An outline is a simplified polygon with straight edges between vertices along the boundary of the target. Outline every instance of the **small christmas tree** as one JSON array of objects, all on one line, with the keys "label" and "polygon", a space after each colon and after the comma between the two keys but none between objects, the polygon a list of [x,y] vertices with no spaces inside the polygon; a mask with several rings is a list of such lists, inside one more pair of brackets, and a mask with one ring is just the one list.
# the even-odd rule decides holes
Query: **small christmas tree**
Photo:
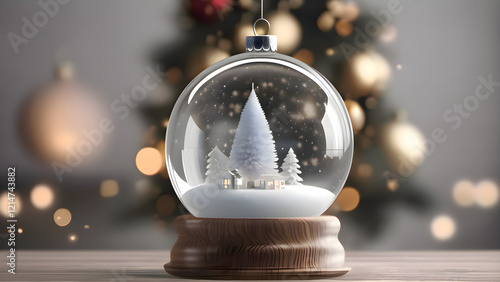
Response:
[{"label": "small christmas tree", "polygon": [[208,154],[208,159],[207,172],[206,171],[207,178],[205,179],[205,183],[217,183],[223,174],[227,172],[228,164],[230,159],[223,153],[220,150],[216,145],[213,150]]},{"label": "small christmas tree", "polygon": [[300,183],[303,179],[297,175],[303,173],[299,170],[300,166],[298,163],[299,161],[296,156],[292,148],[290,148],[287,155],[284,160],[282,166],[282,170],[281,175],[286,178],[285,179],[285,183],[288,185],[303,185]]},{"label": "small christmas tree", "polygon": [[263,174],[268,174],[277,170],[277,156],[274,139],[264,112],[257,97],[252,85],[252,90],[242,112],[231,150],[229,166],[230,170],[237,169],[241,176],[251,179],[258,179]]}]

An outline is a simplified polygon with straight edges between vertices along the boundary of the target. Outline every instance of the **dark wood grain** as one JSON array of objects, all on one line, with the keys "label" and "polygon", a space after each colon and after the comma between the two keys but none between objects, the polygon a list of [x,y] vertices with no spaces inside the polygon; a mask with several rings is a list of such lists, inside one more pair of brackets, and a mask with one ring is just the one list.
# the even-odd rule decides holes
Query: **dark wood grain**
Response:
[{"label": "dark wood grain", "polygon": [[[7,255],[5,249],[0,254],[2,256],[0,270],[0,281],[46,281],[92,281],[115,282],[170,281],[200,281],[179,278],[167,274],[163,268],[163,264],[169,257],[169,250],[125,251],[114,251],[106,250],[92,251],[86,250],[64,251],[42,250],[35,251],[21,250],[17,251],[18,263],[17,275],[6,274],[5,256]],[[487,282],[500,281],[500,251],[415,251],[393,252],[375,252],[353,251],[346,250],[346,264],[351,267],[351,271],[344,276],[318,281],[476,281]]]},{"label": "dark wood grain", "polygon": [[339,276],[346,273],[350,270],[344,264],[344,250],[337,237],[340,227],[340,221],[335,216],[328,216],[301,218],[249,219],[233,219],[197,218],[190,215],[176,217],[174,225],[179,237],[171,252],[171,261],[164,266],[167,272],[174,275],[191,278],[220,279],[307,279]]}]

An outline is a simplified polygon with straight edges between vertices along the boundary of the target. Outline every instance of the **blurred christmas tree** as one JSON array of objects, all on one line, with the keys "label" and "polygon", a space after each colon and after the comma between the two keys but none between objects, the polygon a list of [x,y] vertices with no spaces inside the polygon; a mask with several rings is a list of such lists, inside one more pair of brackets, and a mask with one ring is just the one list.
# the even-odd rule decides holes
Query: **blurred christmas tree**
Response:
[{"label": "blurred christmas tree", "polygon": [[[278,52],[290,55],[314,67],[331,81],[343,96],[350,114],[355,134],[355,153],[352,169],[344,190],[326,213],[331,214],[341,214],[342,218],[358,224],[372,238],[384,227],[386,210],[391,204],[403,203],[406,207],[422,210],[427,203],[427,199],[418,188],[404,177],[411,175],[423,158],[423,138],[418,129],[402,120],[403,112],[384,108],[383,93],[392,73],[401,67],[394,67],[375,50],[381,45],[388,47],[395,40],[397,31],[383,11],[378,14],[361,11],[355,2],[329,1],[284,0],[280,1],[264,1],[265,18],[272,24],[269,34],[278,35]],[[186,35],[167,46],[162,46],[153,56],[167,74],[164,84],[150,96],[150,103],[146,103],[141,109],[150,126],[143,143],[145,147],[154,147],[164,155],[164,138],[169,116],[176,100],[186,85],[199,73],[214,63],[231,55],[244,52],[245,37],[253,34],[253,22],[260,17],[260,1],[248,0],[193,0],[185,2],[178,20]],[[149,191],[139,207],[133,211],[133,215],[155,215],[161,220],[170,220],[175,216],[187,212],[177,200],[165,169],[163,167],[160,173],[138,183],[138,189]],[[174,205],[174,198],[179,208],[164,208],[165,204]],[[263,33],[259,25],[257,31]]]}]

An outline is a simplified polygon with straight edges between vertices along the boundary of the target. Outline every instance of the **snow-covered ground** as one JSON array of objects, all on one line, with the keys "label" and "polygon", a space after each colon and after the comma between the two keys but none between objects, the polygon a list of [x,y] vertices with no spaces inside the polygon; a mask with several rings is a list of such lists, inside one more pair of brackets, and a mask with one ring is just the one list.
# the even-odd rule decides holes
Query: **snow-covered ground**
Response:
[{"label": "snow-covered ground", "polygon": [[183,203],[193,215],[198,217],[219,218],[245,218],[296,217],[319,216],[329,207],[335,198],[334,194],[326,189],[305,185],[286,185],[284,189],[280,190],[247,189],[235,190],[230,189],[226,190],[220,189],[216,184],[202,184],[191,189],[182,196]]}]

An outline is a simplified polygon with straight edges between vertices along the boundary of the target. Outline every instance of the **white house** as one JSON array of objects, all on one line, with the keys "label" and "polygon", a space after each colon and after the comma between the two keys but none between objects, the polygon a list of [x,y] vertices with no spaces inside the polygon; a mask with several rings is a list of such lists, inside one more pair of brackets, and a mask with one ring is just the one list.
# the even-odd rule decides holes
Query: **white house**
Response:
[{"label": "white house", "polygon": [[276,173],[277,174],[265,174],[260,176],[260,188],[262,189],[271,190],[275,190],[284,189],[285,183],[285,178],[282,176]]},{"label": "white house", "polygon": [[274,190],[283,189],[285,185],[285,178],[277,173],[273,174],[269,174],[261,175],[259,179],[255,180],[246,179],[239,174],[237,169],[232,171],[229,171],[223,174],[220,180],[219,187],[222,189],[250,189],[248,188],[257,189]]}]

